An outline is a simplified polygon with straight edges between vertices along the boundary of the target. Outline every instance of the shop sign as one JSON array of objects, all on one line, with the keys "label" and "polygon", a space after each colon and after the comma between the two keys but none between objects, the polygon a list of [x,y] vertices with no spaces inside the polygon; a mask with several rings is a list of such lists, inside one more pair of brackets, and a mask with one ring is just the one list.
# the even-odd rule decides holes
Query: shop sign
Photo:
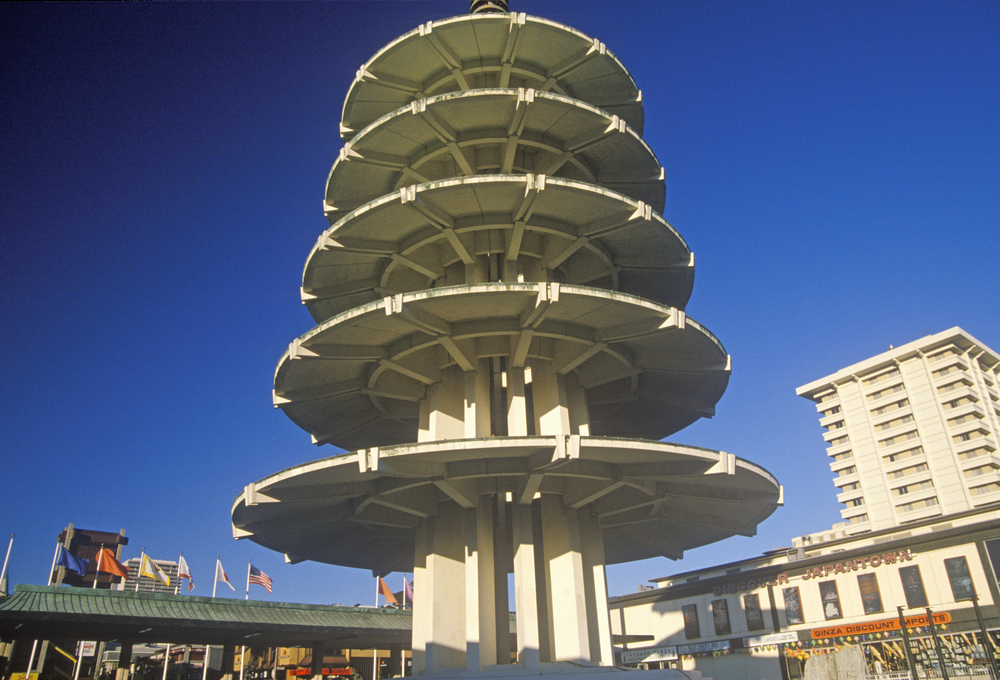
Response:
[{"label": "shop sign", "polygon": [[705,652],[721,651],[728,650],[730,646],[729,640],[714,642],[677,646],[677,654],[693,654]]},{"label": "shop sign", "polygon": [[82,641],[78,644],[80,645],[79,655],[85,657],[92,657],[96,654],[97,641]]},{"label": "shop sign", "polygon": [[669,646],[665,647],[647,648],[624,650],[621,653],[621,657],[622,663],[639,663],[651,661],[664,661],[677,659],[678,655],[677,646]]},{"label": "shop sign", "polygon": [[798,634],[794,632],[787,632],[754,637],[750,637],[744,638],[743,643],[745,648],[750,648],[768,645],[780,644],[798,641]]},{"label": "shop sign", "polygon": [[783,573],[769,578],[751,579],[732,582],[714,587],[713,594],[717,596],[772,586],[787,584],[789,581],[787,574]]},{"label": "shop sign", "polygon": [[881,554],[872,555],[857,559],[828,564],[818,567],[808,568],[802,578],[806,580],[813,578],[824,578],[832,574],[838,574],[873,568],[905,561],[913,561],[913,555],[910,549],[891,551]]},{"label": "shop sign", "polygon": [[[866,634],[890,631],[897,631],[901,629],[899,618],[889,619],[836,626],[832,627],[813,629],[811,633],[813,639],[820,639],[852,635]],[[906,628],[920,627],[929,625],[927,614],[905,617]],[[933,624],[938,625],[951,623],[951,615],[947,612],[933,613]]]}]

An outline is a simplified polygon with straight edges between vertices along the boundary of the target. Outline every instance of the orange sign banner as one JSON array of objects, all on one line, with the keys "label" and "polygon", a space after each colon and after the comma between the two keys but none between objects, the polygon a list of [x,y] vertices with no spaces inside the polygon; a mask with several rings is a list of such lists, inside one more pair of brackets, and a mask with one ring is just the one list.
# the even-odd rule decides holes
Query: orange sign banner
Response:
[{"label": "orange sign banner", "polygon": [[[812,639],[818,639],[892,631],[897,631],[901,629],[899,618],[889,619],[856,623],[824,628],[813,629],[811,633]],[[929,626],[928,615],[905,616],[905,623],[907,628]],[[933,624],[938,625],[951,623],[951,615],[947,612],[933,613]]]}]

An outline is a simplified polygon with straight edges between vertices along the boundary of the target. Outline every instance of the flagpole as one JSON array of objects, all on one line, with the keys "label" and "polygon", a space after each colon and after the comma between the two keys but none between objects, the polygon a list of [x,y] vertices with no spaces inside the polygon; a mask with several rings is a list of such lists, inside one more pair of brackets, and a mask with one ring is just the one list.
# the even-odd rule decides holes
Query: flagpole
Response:
[{"label": "flagpole", "polygon": [[375,608],[378,608],[379,584],[379,579],[380,577],[376,575],[375,604]]},{"label": "flagpole", "polygon": [[[240,680],[244,680],[244,669],[246,664],[245,659],[245,653],[246,647],[242,645],[241,650],[240,677]],[[245,600],[249,600],[250,571],[251,569],[251,560],[248,559],[246,590]]]},{"label": "flagpole", "polygon": [[407,583],[406,578],[404,573],[403,577],[404,585],[402,596],[403,596],[403,604],[402,609],[405,610],[406,608],[406,587]]},{"label": "flagpole", "polygon": [[0,573],[0,583],[3,590],[3,595],[7,595],[7,571],[8,563],[14,537],[12,533],[9,543],[2,570]]},{"label": "flagpole", "polygon": [[[55,569],[56,564],[62,544],[57,539],[57,546],[52,561],[47,582],[47,586],[52,586],[52,575]],[[34,659],[38,644],[37,638],[33,643],[32,650],[29,659],[28,668],[27,672],[29,677],[33,669]]]},{"label": "flagpole", "polygon": [[215,598],[216,596],[216,592],[218,580],[218,576],[219,566],[221,563],[220,558],[221,557],[217,556],[217,566],[216,573],[213,585],[213,590],[212,597]]},{"label": "flagpole", "polygon": [[95,570],[94,583],[93,581],[92,589],[97,589],[97,580],[100,572],[102,561],[103,556],[104,544],[101,544],[100,550],[98,554],[98,561]]}]

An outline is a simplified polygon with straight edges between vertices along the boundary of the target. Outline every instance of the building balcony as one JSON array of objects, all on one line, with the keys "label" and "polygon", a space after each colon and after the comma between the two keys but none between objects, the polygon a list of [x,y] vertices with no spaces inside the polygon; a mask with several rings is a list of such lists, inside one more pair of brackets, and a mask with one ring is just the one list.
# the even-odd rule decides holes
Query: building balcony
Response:
[{"label": "building balcony", "polygon": [[[995,451],[997,447],[994,437],[982,430],[978,429],[967,434],[973,435],[968,440],[962,441],[953,441],[953,446],[956,453],[960,453],[981,447],[985,447]],[[978,432],[982,436],[975,436]]]},{"label": "building balcony", "polygon": [[[903,417],[908,415],[912,415],[912,408],[910,404],[907,404],[891,410],[888,410],[880,414],[875,412],[879,409],[872,409],[870,419],[873,426],[877,426],[897,418]],[[890,399],[890,404],[893,403]]]},{"label": "building balcony", "polygon": [[863,499],[863,491],[859,488],[842,492],[837,495],[837,501],[842,504],[846,505],[850,501],[858,499]]},{"label": "building balcony", "polygon": [[952,408],[945,407],[945,414],[948,420],[953,419],[963,415],[975,415],[981,418],[985,416],[985,410],[981,404],[977,402],[968,402]]},{"label": "building balcony", "polygon": [[953,354],[944,358],[931,362],[932,372],[937,372],[948,367],[957,365],[963,370],[968,370],[968,361],[962,354]]},{"label": "building balcony", "polygon": [[837,422],[844,422],[844,413],[838,413],[820,417],[820,425],[829,431],[833,431],[839,429],[844,429],[843,427],[839,428],[831,428],[831,425]]},{"label": "building balcony", "polygon": [[976,456],[959,460],[959,466],[963,471],[969,469],[991,464],[996,465],[1000,465],[1000,456],[994,451],[987,449]]},{"label": "building balcony", "polygon": [[942,511],[940,505],[935,505],[918,508],[910,510],[902,510],[898,505],[896,515],[900,523],[910,523],[921,520],[941,515]]}]

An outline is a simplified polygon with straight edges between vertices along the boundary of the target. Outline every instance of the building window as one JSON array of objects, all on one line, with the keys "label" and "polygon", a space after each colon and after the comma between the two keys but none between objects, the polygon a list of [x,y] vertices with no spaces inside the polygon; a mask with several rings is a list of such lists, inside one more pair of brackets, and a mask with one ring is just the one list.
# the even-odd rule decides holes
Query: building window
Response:
[{"label": "building window", "polygon": [[847,521],[851,524],[855,524],[866,523],[869,521],[866,513],[855,516],[850,517]]},{"label": "building window", "polygon": [[848,436],[844,435],[845,436],[838,437],[830,440],[829,443],[830,447],[834,447],[843,444],[847,443],[849,440]]},{"label": "building window", "polygon": [[917,446],[915,448],[900,452],[886,455],[882,458],[886,463],[890,463],[909,458],[923,454],[922,446]]},{"label": "building window", "polygon": [[727,635],[731,633],[731,628],[728,610],[727,600],[722,599],[712,601],[711,606],[713,617],[715,632],[716,635]]},{"label": "building window", "polygon": [[884,611],[878,586],[876,574],[872,573],[858,574],[858,583],[865,614],[869,614],[880,613]]},{"label": "building window", "polygon": [[682,605],[682,612],[684,624],[685,635],[686,639],[694,639],[700,637],[700,630],[697,611],[697,604]]},{"label": "building window", "polygon": [[908,415],[894,419],[876,426],[876,431],[884,431],[895,428],[908,423],[913,422],[914,419],[912,415]]},{"label": "building window", "polygon": [[844,427],[844,421],[836,421],[826,426],[827,431],[832,430],[839,429]]},{"label": "building window", "polygon": [[969,469],[964,472],[964,476],[967,478],[972,478],[995,472],[998,468],[994,465],[984,465],[978,467]]},{"label": "building window", "polygon": [[940,387],[937,390],[939,394],[945,394],[960,388],[967,387],[965,383],[961,381],[957,381]]},{"label": "building window", "polygon": [[850,466],[840,470],[837,475],[842,477],[856,473],[856,466]]},{"label": "building window", "polygon": [[869,402],[874,401],[895,393],[904,391],[904,388],[902,384],[898,384],[893,386],[868,395],[867,399]]},{"label": "building window", "polygon": [[893,369],[891,370],[871,378],[865,380],[863,385],[868,386],[877,384],[899,376],[900,374],[898,369]]},{"label": "building window", "polygon": [[924,607],[928,604],[919,568],[916,564],[912,566],[900,567],[899,572],[903,587],[908,608]]},{"label": "building window", "polygon": [[929,358],[929,363],[935,363],[956,355],[959,352],[954,348],[949,348],[944,351],[930,357]]},{"label": "building window", "polygon": [[762,612],[760,608],[759,598],[758,594],[748,594],[743,597],[747,626],[749,631],[760,630],[764,628],[764,622]]},{"label": "building window", "polygon": [[928,480],[919,482],[902,486],[892,489],[891,493],[895,496],[905,495],[914,491],[927,489],[929,488],[933,488],[933,483]]},{"label": "building window", "polygon": [[984,545],[991,564],[993,568],[992,570],[995,578],[997,578],[997,584],[1000,588],[1000,539],[993,539],[991,540],[984,541]]},{"label": "building window", "polygon": [[902,408],[909,405],[908,399],[903,399],[903,400],[886,405],[874,410],[873,415],[880,416],[885,414]]},{"label": "building window", "polygon": [[964,396],[964,397],[948,402],[944,405],[947,410],[952,410],[961,406],[969,403],[973,403],[973,399],[968,396]]},{"label": "building window", "polygon": [[841,412],[841,406],[837,405],[826,411],[822,412],[821,416],[826,417],[837,414]]},{"label": "building window", "polygon": [[926,499],[912,502],[897,506],[897,511],[902,512],[908,512],[925,508],[937,506],[939,503],[936,497]]},{"label": "building window", "polygon": [[844,504],[848,507],[856,507],[860,506],[864,504],[864,500],[861,498],[856,499],[847,500]]},{"label": "building window", "polygon": [[787,624],[792,625],[804,623],[804,619],[800,596],[798,587],[783,588],[783,595]]},{"label": "building window", "polygon": [[986,494],[993,493],[1000,490],[1000,483],[991,483],[976,487],[970,489],[970,495],[981,495]]},{"label": "building window", "polygon": [[968,564],[964,556],[962,556],[943,560],[948,574],[953,596],[956,601],[972,599],[974,590]]},{"label": "building window", "polygon": [[860,488],[860,484],[857,482],[851,482],[840,487],[841,492],[847,492],[857,490]]},{"label": "building window", "polygon": [[845,460],[853,458],[853,451],[848,451],[843,453],[842,453],[831,456],[835,462],[839,462]]},{"label": "building window", "polygon": [[819,588],[825,619],[830,620],[839,619],[843,617],[839,600],[839,595],[835,581],[819,582]]},{"label": "building window", "polygon": [[917,465],[905,468],[888,474],[887,477],[891,479],[898,479],[921,472],[927,471],[928,468],[925,462]]},{"label": "building window", "polygon": [[919,438],[919,434],[915,431],[909,431],[911,432],[902,433],[884,440],[879,441],[879,445],[884,448],[913,439]]}]

